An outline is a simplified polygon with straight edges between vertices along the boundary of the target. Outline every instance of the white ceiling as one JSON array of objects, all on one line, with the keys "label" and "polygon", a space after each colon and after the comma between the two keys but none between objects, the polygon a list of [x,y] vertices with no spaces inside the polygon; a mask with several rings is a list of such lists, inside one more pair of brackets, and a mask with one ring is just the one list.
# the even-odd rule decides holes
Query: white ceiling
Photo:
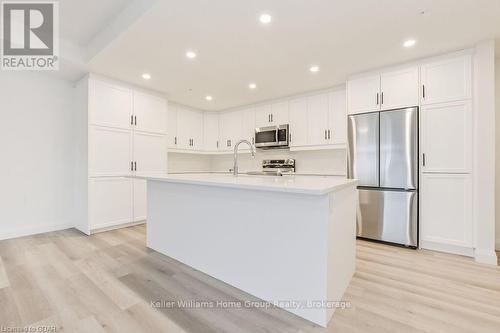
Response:
[{"label": "white ceiling", "polygon": [[[246,1],[224,0],[161,0],[88,63],[88,68],[92,71],[164,92],[173,101],[206,110],[219,110],[345,83],[347,75],[375,68],[472,46],[479,40],[500,37],[500,0],[381,0],[377,1],[327,0],[260,0]],[[265,11],[273,15],[272,25],[262,26],[258,21],[258,15]],[[401,44],[406,38],[417,38],[417,45],[411,49],[404,49]],[[199,54],[195,60],[187,60],[184,55],[187,49],[194,49]],[[312,74],[307,70],[314,63],[321,67],[320,73]],[[259,88],[253,92],[248,89],[248,82],[256,82]],[[146,82],[140,77],[143,72],[151,73],[152,79]],[[205,100],[205,95],[213,95],[211,103]],[[118,6],[122,1],[109,1]],[[88,38],[89,34],[77,38]]]},{"label": "white ceiling", "polygon": [[130,4],[134,0],[64,0],[59,2],[60,34],[61,38],[70,41],[75,44],[83,46],[88,44],[94,36],[108,24],[110,19],[114,17]]}]

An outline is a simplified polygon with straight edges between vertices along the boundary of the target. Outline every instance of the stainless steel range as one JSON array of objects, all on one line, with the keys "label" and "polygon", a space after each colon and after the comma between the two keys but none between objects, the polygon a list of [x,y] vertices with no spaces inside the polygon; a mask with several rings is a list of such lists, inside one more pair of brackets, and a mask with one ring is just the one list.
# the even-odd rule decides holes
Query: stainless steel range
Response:
[{"label": "stainless steel range", "polygon": [[249,172],[246,174],[253,175],[261,175],[278,176],[282,176],[285,174],[291,174],[295,172],[295,159],[276,159],[274,160],[263,160],[262,165],[262,171],[253,172]]}]

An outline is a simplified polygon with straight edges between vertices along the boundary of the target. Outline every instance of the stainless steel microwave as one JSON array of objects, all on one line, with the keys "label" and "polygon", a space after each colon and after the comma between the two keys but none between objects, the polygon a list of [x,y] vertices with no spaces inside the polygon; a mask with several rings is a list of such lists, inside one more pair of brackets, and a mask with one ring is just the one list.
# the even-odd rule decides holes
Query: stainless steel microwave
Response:
[{"label": "stainless steel microwave", "polygon": [[255,146],[258,148],[287,148],[289,145],[289,125],[288,124],[284,125],[272,126],[257,128],[255,134]]}]

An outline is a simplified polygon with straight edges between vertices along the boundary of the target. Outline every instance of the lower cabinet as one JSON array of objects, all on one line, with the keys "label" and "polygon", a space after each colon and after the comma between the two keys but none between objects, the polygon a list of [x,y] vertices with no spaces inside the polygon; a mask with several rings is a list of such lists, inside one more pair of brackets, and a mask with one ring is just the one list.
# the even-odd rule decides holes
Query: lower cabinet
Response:
[{"label": "lower cabinet", "polygon": [[111,227],[121,224],[132,222],[133,212],[133,179],[122,177],[105,177],[101,178],[90,178],[88,186],[88,210],[89,230],[93,230]]},{"label": "lower cabinet", "polygon": [[106,228],[110,228],[118,225],[143,221],[147,219],[147,185],[146,180],[121,177],[101,177],[99,178],[90,178],[88,183],[89,199],[88,203],[89,225],[90,231]]},{"label": "lower cabinet", "polygon": [[473,245],[472,186],[471,174],[424,174],[421,175],[420,196],[420,213],[421,217],[420,222],[420,243],[422,248],[437,250],[460,254],[471,255]]}]

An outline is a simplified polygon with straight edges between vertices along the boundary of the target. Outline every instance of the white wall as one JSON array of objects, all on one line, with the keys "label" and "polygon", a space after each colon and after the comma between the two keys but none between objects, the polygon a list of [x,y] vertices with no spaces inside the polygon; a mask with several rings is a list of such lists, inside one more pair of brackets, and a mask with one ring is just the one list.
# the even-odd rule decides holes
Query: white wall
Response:
[{"label": "white wall", "polygon": [[496,249],[500,251],[500,54],[495,61],[496,74],[495,87],[496,111],[496,188],[495,192],[496,220]]},{"label": "white wall", "polygon": [[3,71],[0,75],[0,110],[2,117],[0,124],[0,139],[2,150],[2,157],[0,165],[0,196],[1,208],[0,239],[64,228],[73,225],[73,179],[74,159],[73,150],[75,145],[73,131],[74,126],[72,110],[73,89],[70,83],[40,73]]}]

